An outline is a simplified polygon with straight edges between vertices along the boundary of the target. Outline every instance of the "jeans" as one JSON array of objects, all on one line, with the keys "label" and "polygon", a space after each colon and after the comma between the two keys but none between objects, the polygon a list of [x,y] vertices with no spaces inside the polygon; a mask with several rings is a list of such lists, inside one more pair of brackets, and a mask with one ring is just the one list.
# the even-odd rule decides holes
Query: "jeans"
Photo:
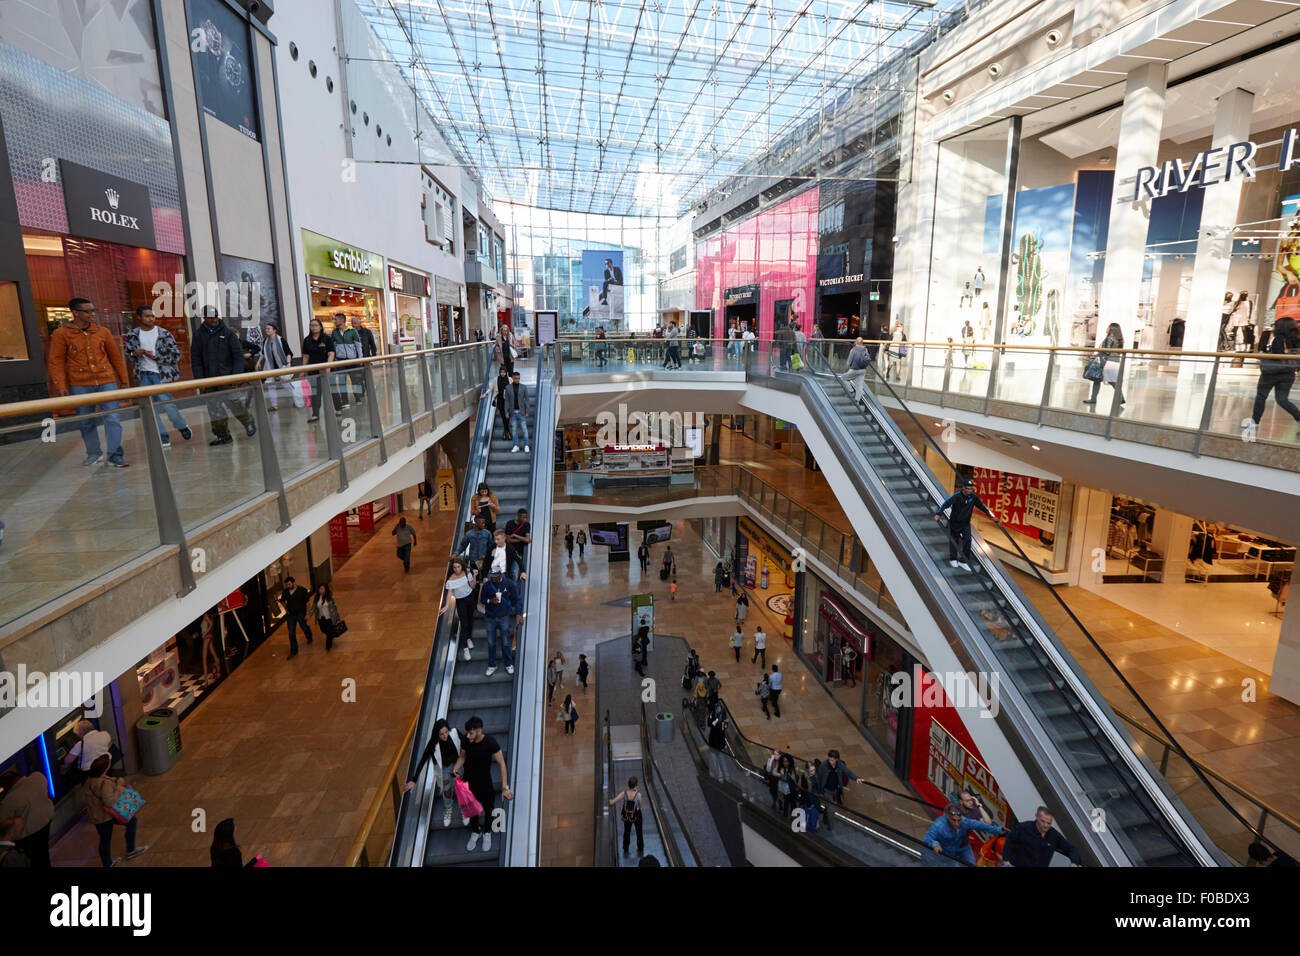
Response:
[{"label": "jeans", "polygon": [[1252,417],[1256,425],[1261,421],[1269,392],[1273,390],[1276,403],[1294,419],[1300,423],[1300,410],[1289,400],[1289,393],[1295,382],[1295,371],[1286,371],[1281,373],[1273,372],[1265,372],[1260,375],[1252,413]]},{"label": "jeans", "polygon": [[766,669],[766,656],[765,647],[760,648],[756,648],[751,663],[755,663],[761,658],[763,668]]},{"label": "jeans", "polygon": [[[104,868],[112,867],[111,843],[114,825],[120,825],[111,820],[101,823],[94,824],[99,835],[99,855]],[[136,832],[138,821],[138,817],[132,819],[125,825],[126,835],[126,848],[128,853],[134,852],[136,845]]]},{"label": "jeans", "polygon": [[674,342],[668,345],[664,367],[681,368],[680,346]]},{"label": "jeans", "polygon": [[604,367],[607,363],[607,349],[603,347],[597,349],[596,351],[597,365]]},{"label": "jeans", "polygon": [[[164,413],[175,429],[182,430],[188,427],[177,407],[171,400],[171,394],[161,394],[153,397],[155,404],[155,412],[161,438],[165,441],[169,438],[164,421]],[[161,384],[161,375],[156,372],[141,372],[138,376],[140,386],[148,386]]]},{"label": "jeans", "polygon": [[310,644],[312,637],[312,633],[306,619],[305,613],[295,613],[291,611],[286,611],[286,626],[288,633],[291,653],[297,653],[298,649],[296,632],[298,627],[302,628],[304,636]]},{"label": "jeans", "polygon": [[405,571],[409,572],[410,568],[410,559],[412,547],[410,544],[397,547],[396,551],[398,558],[402,561]]},{"label": "jeans", "polygon": [[510,415],[510,423],[515,442],[517,445],[521,444],[526,446],[530,444],[529,437],[529,433],[524,415],[520,412],[516,411]]},{"label": "jeans", "polygon": [[773,688],[770,692],[769,701],[772,707],[774,715],[779,718],[781,716],[779,708],[779,698],[781,693],[780,689]]},{"label": "jeans", "polygon": [[507,666],[513,666],[513,655],[511,649],[511,631],[509,614],[498,617],[485,617],[485,623],[488,651],[488,668],[496,668],[498,648],[500,646],[503,663]]},{"label": "jeans", "polygon": [[576,728],[577,718],[573,718],[565,721],[565,729],[566,735],[576,735]]},{"label": "jeans", "polygon": [[431,516],[433,513],[432,500],[424,497],[419,497],[419,517],[422,518],[426,510],[427,510]]},{"label": "jeans", "polygon": [[[110,460],[121,460],[124,454],[121,444],[122,432],[119,415],[114,413],[102,416]],[[89,418],[79,423],[79,427],[87,455],[98,457],[101,453],[98,431],[98,419]],[[69,390],[71,395],[79,395],[117,390],[116,382],[92,386],[70,386]],[[108,411],[119,408],[119,402],[113,401],[82,406],[78,406],[76,411],[77,415],[88,415],[96,410]]]},{"label": "jeans", "polygon": [[224,389],[210,389],[206,391],[219,393],[207,401],[212,430],[215,436],[222,439],[230,437],[227,421],[227,405],[232,409],[237,420],[246,427],[252,424],[252,418],[248,411],[244,400],[238,397],[236,392]]},{"label": "jeans", "polygon": [[969,564],[971,560],[971,527],[969,522],[962,523],[950,523],[949,528],[950,540],[949,540],[951,560],[957,561]]}]

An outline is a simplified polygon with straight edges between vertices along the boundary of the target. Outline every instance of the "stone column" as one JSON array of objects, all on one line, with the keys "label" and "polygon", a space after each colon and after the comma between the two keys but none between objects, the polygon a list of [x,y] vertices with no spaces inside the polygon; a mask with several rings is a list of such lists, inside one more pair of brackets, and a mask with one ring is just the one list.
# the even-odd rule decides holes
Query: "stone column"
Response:
[{"label": "stone column", "polygon": [[1072,586],[1086,586],[1102,583],[1102,572],[1095,569],[1105,565],[1102,561],[1108,533],[1112,494],[1108,491],[1077,486],[1071,524],[1072,533],[1067,568],[1067,585]]},{"label": "stone column", "polygon": [[1300,569],[1300,561],[1292,566],[1291,590],[1280,630],[1279,639],[1268,689],[1289,701],[1300,704],[1300,601],[1294,593],[1297,573]]},{"label": "stone column", "polygon": [[1150,544],[1151,549],[1161,554],[1164,560],[1162,583],[1184,583],[1188,561],[1187,554],[1191,537],[1193,520],[1190,516],[1186,516],[1164,509],[1158,509],[1155,515]]},{"label": "stone column", "polygon": [[1110,322],[1117,322],[1123,329],[1127,342],[1131,341],[1140,294],[1149,222],[1149,202],[1131,201],[1135,193],[1135,182],[1120,182],[1135,175],[1140,168],[1157,164],[1165,104],[1167,72],[1165,64],[1152,62],[1128,74],[1121,116],[1121,126],[1116,159],[1116,191],[1110,211],[1108,239],[1104,267],[1096,341],[1099,345]]},{"label": "stone column", "polygon": [[1228,146],[1249,140],[1254,94],[1236,88],[1218,98],[1212,149],[1219,150],[1218,161],[1228,168],[1215,174],[1224,181],[1205,187],[1184,342],[1185,351],[1216,351],[1221,318],[1221,306],[1227,283],[1233,245],[1232,232],[1236,224],[1244,178],[1236,164],[1229,165]]}]

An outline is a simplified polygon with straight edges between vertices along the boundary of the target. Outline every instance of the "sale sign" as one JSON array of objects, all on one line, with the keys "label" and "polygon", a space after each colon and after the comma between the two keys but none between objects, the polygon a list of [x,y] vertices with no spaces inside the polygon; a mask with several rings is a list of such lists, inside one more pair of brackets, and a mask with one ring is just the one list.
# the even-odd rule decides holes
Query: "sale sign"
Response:
[{"label": "sale sign", "polygon": [[360,531],[373,531],[375,527],[374,514],[374,504],[369,502],[358,506],[358,526]]},{"label": "sale sign", "polygon": [[1042,530],[1053,532],[1055,528],[1057,496],[1046,480],[988,469],[976,468],[973,476],[976,492],[996,518],[1005,526],[1037,540]]},{"label": "sale sign", "polygon": [[340,556],[349,554],[349,539],[347,521],[347,513],[334,516],[329,523],[329,530],[331,554]]}]

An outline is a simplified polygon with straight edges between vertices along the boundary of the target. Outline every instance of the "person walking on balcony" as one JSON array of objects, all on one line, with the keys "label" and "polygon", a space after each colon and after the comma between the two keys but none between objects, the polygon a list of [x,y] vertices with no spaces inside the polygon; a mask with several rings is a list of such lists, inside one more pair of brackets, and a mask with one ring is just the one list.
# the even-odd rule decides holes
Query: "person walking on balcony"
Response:
[{"label": "person walking on balcony", "polygon": [[[153,310],[146,305],[136,309],[136,326],[125,335],[124,344],[127,355],[132,360],[136,383],[142,387],[174,382],[180,378],[179,368],[180,352],[175,339],[169,331],[157,325]],[[192,432],[169,394],[154,395],[155,416],[164,450],[172,446],[164,421],[164,415],[186,441],[192,439]]]},{"label": "person walking on balcony", "polygon": [[[1252,437],[1263,416],[1269,392],[1273,392],[1277,405],[1289,414],[1296,422],[1300,423],[1300,410],[1289,398],[1290,390],[1294,385],[1300,357],[1292,359],[1261,359],[1259,379],[1251,417],[1242,421],[1242,426]],[[1278,356],[1300,352],[1300,331],[1295,320],[1289,317],[1283,317],[1275,320],[1269,354]]]},{"label": "person walking on balcony", "polygon": [[[304,365],[318,365],[334,361],[333,338],[325,333],[323,323],[314,316],[309,322],[309,334],[303,338],[301,349]],[[318,421],[322,396],[326,386],[325,373],[319,372],[312,376],[310,385],[311,393],[311,415],[307,421],[313,423]],[[342,399],[336,390],[331,396],[336,410],[342,409]]]},{"label": "person walking on balcony", "polygon": [[530,453],[529,434],[526,420],[530,413],[529,398],[527,388],[521,383],[519,371],[513,371],[511,381],[505,392],[505,412],[510,422],[514,438],[512,452],[519,453],[521,443],[525,453]]},{"label": "person walking on balcony", "polygon": [[[292,366],[293,354],[287,341],[280,335],[276,324],[267,322],[264,326],[263,344],[255,368],[260,371],[275,369],[288,369]],[[300,383],[287,376],[277,381],[273,379],[265,382],[265,391],[269,412],[278,412],[276,393],[286,392],[295,408],[302,408],[304,404]]]},{"label": "person walking on balcony", "polygon": [[761,667],[765,670],[767,666],[766,663],[766,643],[767,637],[760,624],[756,629],[754,637],[754,654],[751,659],[751,663],[757,663],[761,657]]},{"label": "person walking on balcony", "polygon": [[[1122,408],[1125,402],[1119,377],[1120,356],[1111,352],[1103,353],[1097,352],[1090,361],[1090,365],[1098,361],[1102,362],[1101,377],[1093,380],[1090,397],[1082,403],[1086,405],[1096,405],[1103,380],[1111,385]],[[1122,349],[1124,345],[1123,333],[1118,323],[1111,323],[1099,348],[1106,349]]]},{"label": "person walking on balcony", "polygon": [[971,518],[976,507],[991,519],[996,520],[974,490],[974,481],[966,476],[959,481],[958,490],[940,505],[934,516],[936,522],[941,522],[944,510],[949,511],[950,566],[971,572]]},{"label": "person walking on balcony", "polygon": [[907,355],[906,337],[902,321],[896,321],[891,337],[891,343],[886,349],[886,378],[901,382],[903,362]]},{"label": "person walking on balcony", "polygon": [[[206,305],[203,309],[203,321],[194,334],[191,344],[191,368],[196,379],[243,374],[245,367],[243,348],[240,338],[222,319],[216,307]],[[208,443],[214,447],[233,443],[227,422],[227,405],[244,428],[249,438],[256,434],[256,427],[240,392],[227,386],[201,389],[210,395],[207,406],[214,438]]]},{"label": "person walking on balcony", "polygon": [[327,584],[321,583],[313,597],[310,613],[317,621],[319,627],[326,638],[326,652],[332,650],[333,643],[341,632],[340,628],[343,622],[335,599],[331,590]]},{"label": "person walking on balcony", "polygon": [[666,355],[663,367],[667,369],[680,369],[682,365],[680,351],[680,331],[676,321],[671,321],[664,334],[667,346]]},{"label": "person walking on balcony", "polygon": [[[68,304],[73,321],[56,329],[50,337],[48,368],[52,390],[55,396],[92,394],[115,390],[129,383],[128,372],[121,352],[108,329],[94,321],[96,310],[92,302],[84,298],[74,298]],[[97,410],[111,412],[119,407],[119,402],[111,401],[78,406],[75,412],[84,419],[78,424],[86,453],[83,465],[91,467],[104,459],[98,433],[99,419],[90,416]],[[108,466],[121,468],[128,467],[121,442],[122,431],[119,414],[113,413],[102,416],[108,453]]]},{"label": "person walking on balcony", "polygon": [[417,536],[413,527],[408,524],[405,516],[401,516],[391,533],[396,539],[396,555],[402,562],[404,566],[404,573],[409,573],[410,569],[412,548],[417,544]]},{"label": "person walking on balcony", "polygon": [[[334,315],[334,329],[331,336],[336,359],[340,361],[362,357],[363,346],[359,332],[355,328],[349,327],[346,315],[341,312]],[[342,407],[347,407],[354,403],[360,404],[364,398],[364,372],[360,366],[353,365],[334,373],[334,384],[342,396]]]},{"label": "person walking on balcony", "polygon": [[284,586],[278,600],[284,609],[286,617],[286,627],[289,638],[290,651],[286,659],[296,656],[299,650],[297,640],[296,631],[300,627],[308,644],[312,643],[312,633],[307,621],[308,604],[311,598],[311,591],[298,585],[294,577],[290,576],[285,579]]},{"label": "person walking on balcony", "polygon": [[607,346],[604,344],[607,340],[606,332],[603,326],[599,326],[596,330],[595,338],[597,343],[595,349],[595,353],[598,367],[603,367],[607,365]]}]

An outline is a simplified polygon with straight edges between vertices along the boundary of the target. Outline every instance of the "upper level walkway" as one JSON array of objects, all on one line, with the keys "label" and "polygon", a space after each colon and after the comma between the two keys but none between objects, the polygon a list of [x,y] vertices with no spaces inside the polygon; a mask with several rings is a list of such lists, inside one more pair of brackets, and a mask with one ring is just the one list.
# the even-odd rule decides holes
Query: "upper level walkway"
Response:
[{"label": "upper level walkway", "polygon": [[[116,409],[85,407],[78,396],[0,406],[0,468],[10,485],[3,512],[4,544],[0,554],[0,665],[12,672],[90,672],[109,682],[247,580],[250,568],[265,567],[342,511],[423,479],[423,452],[471,417],[486,373],[488,345],[474,344],[293,370],[292,374],[256,373],[115,391]],[[14,752],[61,714],[22,705],[0,719],[0,752]],[[119,443],[127,468],[88,465],[98,448],[111,457]],[[229,444],[209,445],[222,432],[235,436]]]}]

